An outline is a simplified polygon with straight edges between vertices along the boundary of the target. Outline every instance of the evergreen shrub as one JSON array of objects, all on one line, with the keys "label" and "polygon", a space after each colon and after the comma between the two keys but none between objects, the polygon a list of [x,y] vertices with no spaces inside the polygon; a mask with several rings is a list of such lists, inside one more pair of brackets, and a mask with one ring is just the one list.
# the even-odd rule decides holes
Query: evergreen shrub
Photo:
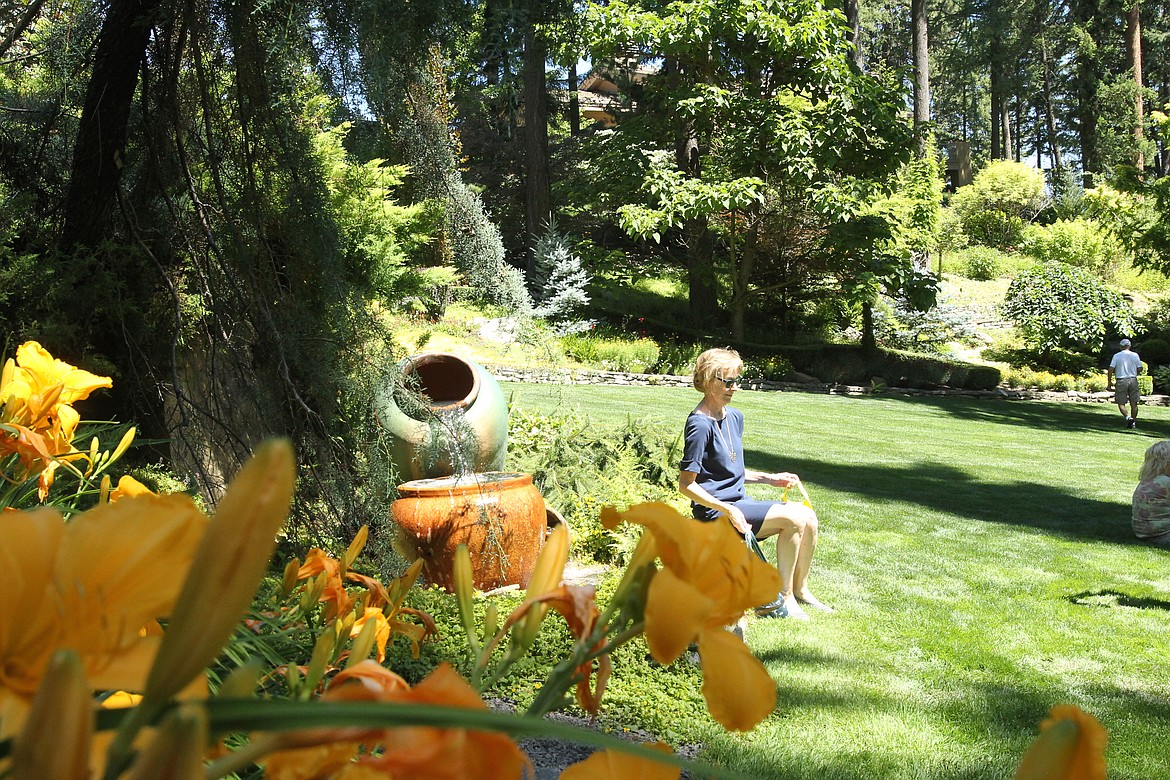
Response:
[{"label": "evergreen shrub", "polygon": [[586,561],[622,564],[628,559],[638,535],[635,528],[624,524],[612,532],[600,525],[600,509],[607,504],[623,509],[634,503],[655,500],[672,503],[681,511],[685,503],[676,490],[678,452],[682,423],[675,429],[631,420],[607,427],[573,414],[549,415],[512,408],[509,417],[509,469],[530,473],[548,504],[562,513],[571,530],[573,555]]}]

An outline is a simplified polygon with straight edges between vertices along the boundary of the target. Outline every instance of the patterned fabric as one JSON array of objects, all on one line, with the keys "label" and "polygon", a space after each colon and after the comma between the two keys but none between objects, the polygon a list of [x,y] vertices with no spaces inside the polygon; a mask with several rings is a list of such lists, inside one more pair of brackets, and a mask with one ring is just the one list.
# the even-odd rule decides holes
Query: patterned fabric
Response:
[{"label": "patterned fabric", "polygon": [[1170,476],[1160,475],[1149,481],[1139,483],[1133,494],[1132,503],[1132,525],[1135,535],[1139,538],[1156,544],[1170,546]]}]

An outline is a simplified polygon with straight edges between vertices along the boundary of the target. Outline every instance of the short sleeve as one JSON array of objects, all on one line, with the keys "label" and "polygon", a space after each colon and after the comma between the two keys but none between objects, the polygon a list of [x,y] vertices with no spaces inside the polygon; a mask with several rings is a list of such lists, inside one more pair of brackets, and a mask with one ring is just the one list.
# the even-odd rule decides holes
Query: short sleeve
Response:
[{"label": "short sleeve", "polygon": [[691,414],[687,419],[684,430],[683,454],[679,467],[681,471],[691,472],[697,474],[702,472],[703,461],[711,435],[711,427],[701,415]]}]

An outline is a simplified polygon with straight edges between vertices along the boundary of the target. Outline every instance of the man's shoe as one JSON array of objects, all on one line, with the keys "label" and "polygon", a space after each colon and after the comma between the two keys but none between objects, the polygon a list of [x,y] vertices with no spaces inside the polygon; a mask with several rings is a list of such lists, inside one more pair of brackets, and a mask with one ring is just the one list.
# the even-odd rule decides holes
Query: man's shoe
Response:
[{"label": "man's shoe", "polygon": [[760,618],[787,618],[789,615],[789,610],[783,599],[778,599],[774,601],[754,608],[755,615]]},{"label": "man's shoe", "polygon": [[1130,429],[1136,429],[1136,418],[1130,417],[1127,420],[1127,427]]}]

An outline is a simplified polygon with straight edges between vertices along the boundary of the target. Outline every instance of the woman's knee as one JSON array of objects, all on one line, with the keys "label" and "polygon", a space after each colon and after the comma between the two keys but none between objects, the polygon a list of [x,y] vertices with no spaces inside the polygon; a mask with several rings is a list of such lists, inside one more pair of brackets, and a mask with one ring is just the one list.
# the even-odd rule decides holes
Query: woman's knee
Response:
[{"label": "woman's knee", "polygon": [[815,513],[802,505],[776,504],[768,513],[762,529],[775,533],[787,530],[791,530],[797,534],[803,534],[810,522],[815,524],[816,520]]}]

